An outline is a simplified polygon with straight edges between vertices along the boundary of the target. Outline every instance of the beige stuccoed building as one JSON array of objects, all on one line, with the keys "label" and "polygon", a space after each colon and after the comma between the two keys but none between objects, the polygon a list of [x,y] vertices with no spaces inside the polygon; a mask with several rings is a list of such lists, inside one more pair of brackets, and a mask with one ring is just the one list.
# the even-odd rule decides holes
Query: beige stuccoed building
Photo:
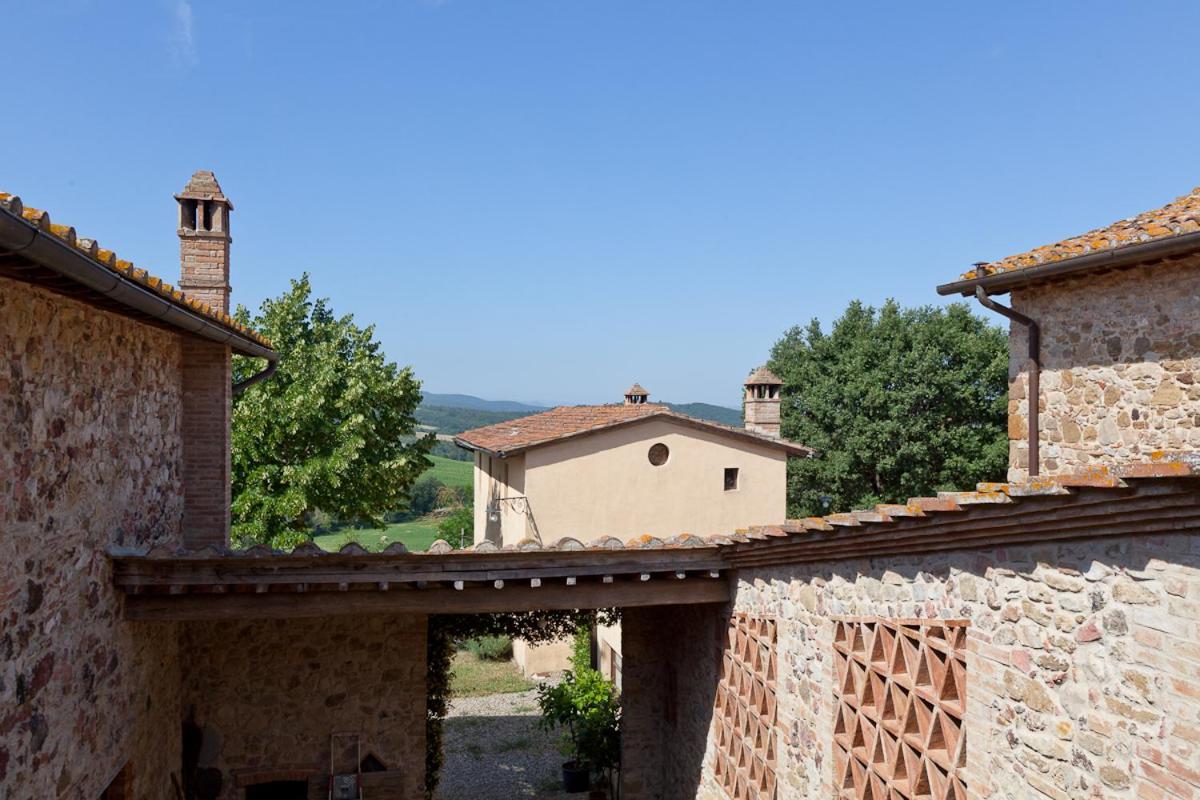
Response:
[{"label": "beige stuccoed building", "polygon": [[[625,393],[623,403],[588,406],[563,406],[538,414],[465,432],[455,442],[474,452],[474,542],[518,549],[523,542],[551,543],[567,536],[591,547],[645,537],[667,539],[683,534],[722,534],[786,517],[786,459],[812,456],[811,449],[780,438],[780,379],[762,367],[745,381],[745,428],[736,428],[684,415],[663,404],[650,403],[648,391],[636,383]],[[517,641],[514,646],[516,661],[527,675],[565,668],[571,647],[566,642],[534,648]],[[598,639],[600,667],[614,679],[620,676],[621,649],[619,629],[600,629]]]}]

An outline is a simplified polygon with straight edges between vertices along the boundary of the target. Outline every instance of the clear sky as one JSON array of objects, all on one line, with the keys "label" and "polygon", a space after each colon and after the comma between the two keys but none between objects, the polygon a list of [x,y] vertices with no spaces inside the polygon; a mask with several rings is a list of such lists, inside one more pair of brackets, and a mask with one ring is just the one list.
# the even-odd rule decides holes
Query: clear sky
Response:
[{"label": "clear sky", "polygon": [[284,2],[46,0],[6,4],[0,17],[6,58],[0,186],[166,279],[178,277],[173,194],[196,168],[213,169],[233,201],[233,300],[253,307],[307,269],[318,293],[377,329],[391,359],[414,367],[428,390],[541,402],[611,402],[635,379],[662,400],[738,404],[740,382],[786,328],[816,317],[828,323],[852,300],[936,303],[934,288],[976,261],[1001,257],[1164,204],[1199,183],[1200,62],[1195,57],[1200,4],[1193,2],[933,2],[809,3],[798,0],[439,0]]}]

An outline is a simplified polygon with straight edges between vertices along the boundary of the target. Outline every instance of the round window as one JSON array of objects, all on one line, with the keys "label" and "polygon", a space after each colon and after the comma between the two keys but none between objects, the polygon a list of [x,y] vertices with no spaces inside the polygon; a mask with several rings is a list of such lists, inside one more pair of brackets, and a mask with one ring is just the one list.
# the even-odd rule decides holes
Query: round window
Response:
[{"label": "round window", "polygon": [[650,447],[648,454],[648,459],[651,464],[655,466],[661,466],[667,462],[669,455],[669,449],[665,444],[657,443]]}]

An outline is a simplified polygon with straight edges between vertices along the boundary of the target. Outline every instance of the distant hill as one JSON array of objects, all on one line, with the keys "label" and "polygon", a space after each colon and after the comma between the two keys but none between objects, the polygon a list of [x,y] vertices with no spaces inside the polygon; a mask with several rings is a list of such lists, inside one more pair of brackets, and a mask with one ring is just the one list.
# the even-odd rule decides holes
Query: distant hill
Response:
[{"label": "distant hill", "polygon": [[741,427],[743,423],[741,410],[710,404],[696,402],[698,403],[666,403],[673,410],[694,417],[736,427]]},{"label": "distant hill", "polygon": [[475,396],[460,394],[448,394],[424,393],[423,405],[452,408],[499,412],[521,412],[527,414],[545,410],[545,407],[515,401],[499,400],[486,400]]},{"label": "distant hill", "polygon": [[454,435],[475,428],[526,416],[542,409],[531,411],[511,411],[487,410],[465,407],[450,407],[430,404],[424,402],[417,408],[415,416],[420,424],[436,428],[439,434]]}]

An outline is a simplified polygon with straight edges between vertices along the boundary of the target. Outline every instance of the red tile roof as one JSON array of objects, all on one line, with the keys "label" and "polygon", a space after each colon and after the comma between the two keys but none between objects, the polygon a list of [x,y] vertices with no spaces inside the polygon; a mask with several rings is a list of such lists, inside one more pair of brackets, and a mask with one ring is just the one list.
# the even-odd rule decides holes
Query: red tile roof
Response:
[{"label": "red tile roof", "polygon": [[591,433],[653,417],[670,419],[691,426],[779,448],[800,456],[811,456],[813,451],[805,446],[760,434],[743,428],[737,428],[699,419],[673,411],[667,405],[647,403],[643,404],[616,404],[589,406],[562,406],[540,413],[467,431],[456,437],[455,442],[466,448],[507,455],[567,438]]},{"label": "red tile roof", "polygon": [[267,338],[236,321],[232,316],[201,301],[186,295],[176,287],[120,258],[113,251],[102,248],[95,240],[78,237],[74,228],[66,225],[52,223],[48,212],[24,205],[20,197],[0,191],[0,209],[23,219],[36,228],[57,238],[115,274],[133,281],[172,303],[204,317],[270,350],[273,346]]},{"label": "red tile roof", "polygon": [[979,264],[962,275],[963,280],[972,280],[996,274],[1047,264],[1093,253],[1118,250],[1147,242],[1200,232],[1200,187],[1160,208],[1118,221],[1108,226],[992,262]]}]

